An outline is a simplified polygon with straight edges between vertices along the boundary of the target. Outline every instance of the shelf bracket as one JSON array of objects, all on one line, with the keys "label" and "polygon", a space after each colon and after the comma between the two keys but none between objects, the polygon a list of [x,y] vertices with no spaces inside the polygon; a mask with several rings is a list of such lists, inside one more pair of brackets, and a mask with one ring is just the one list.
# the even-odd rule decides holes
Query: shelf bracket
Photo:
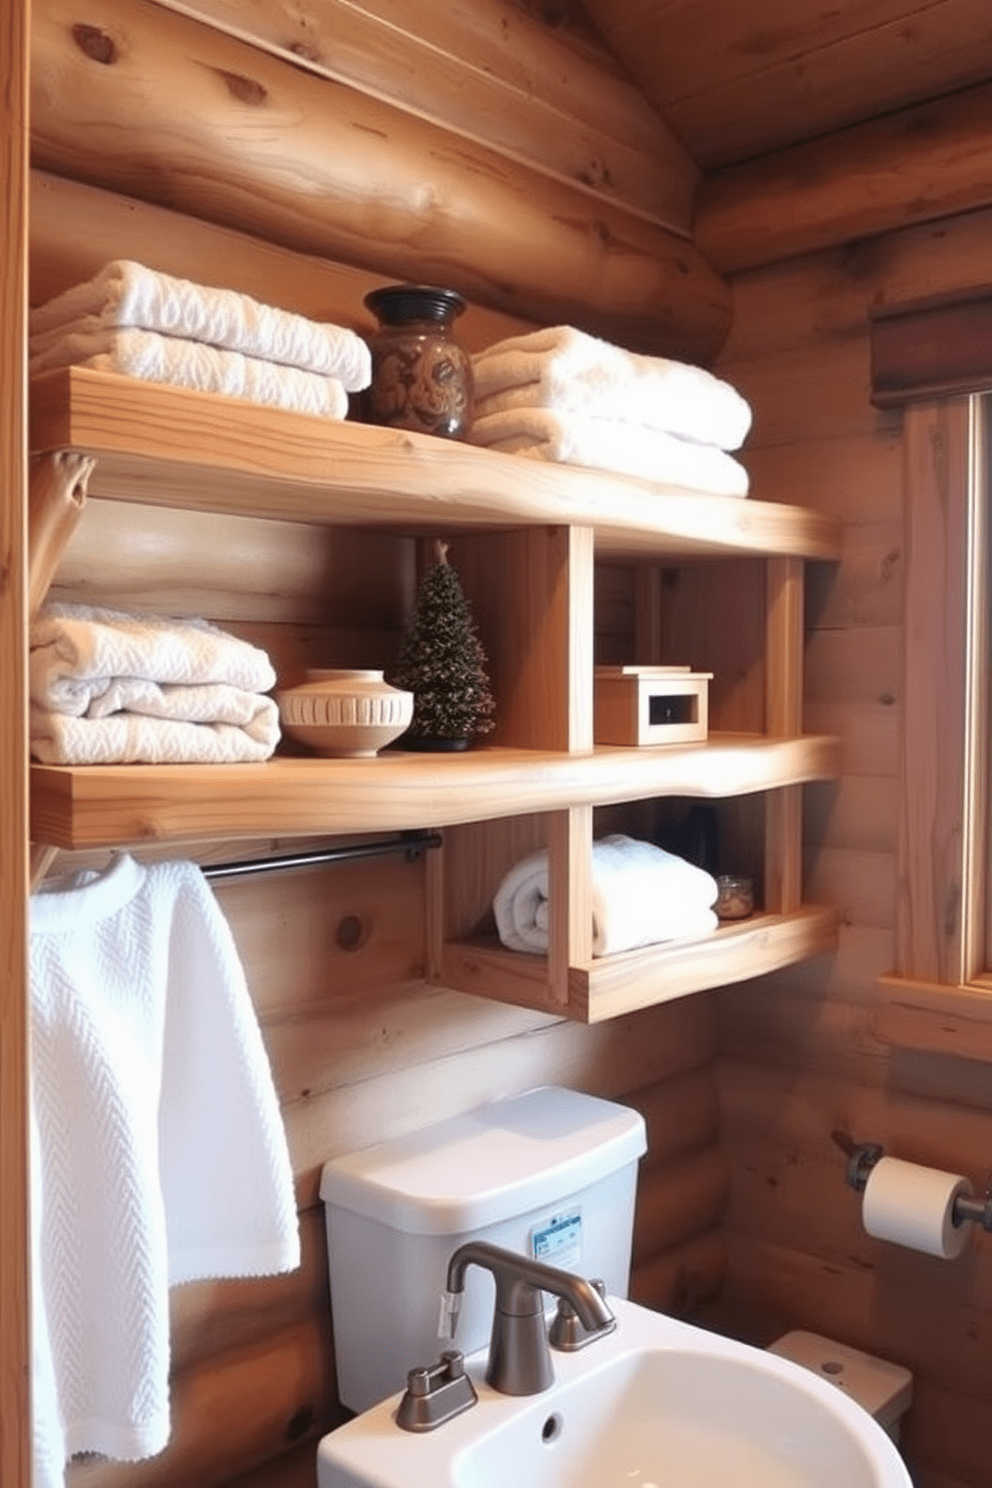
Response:
[{"label": "shelf bracket", "polygon": [[96,464],[95,458],[67,449],[40,457],[32,466],[30,477],[28,520],[28,618],[32,620],[42,606],[61,558],[79,522],[86,499],[89,478]]}]

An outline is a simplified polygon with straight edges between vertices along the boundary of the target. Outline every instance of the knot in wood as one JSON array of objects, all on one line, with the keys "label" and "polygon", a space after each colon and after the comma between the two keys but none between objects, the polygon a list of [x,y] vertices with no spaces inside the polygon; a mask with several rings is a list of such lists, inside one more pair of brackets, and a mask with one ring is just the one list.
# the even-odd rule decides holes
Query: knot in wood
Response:
[{"label": "knot in wood", "polygon": [[104,65],[111,65],[117,61],[119,54],[117,44],[107,32],[98,27],[83,23],[77,23],[72,28],[72,36],[77,46],[89,59]]},{"label": "knot in wood", "polygon": [[223,80],[231,95],[238,101],[253,106],[260,106],[268,97],[266,88],[257,81],[244,75],[220,69],[217,69],[218,74]]}]

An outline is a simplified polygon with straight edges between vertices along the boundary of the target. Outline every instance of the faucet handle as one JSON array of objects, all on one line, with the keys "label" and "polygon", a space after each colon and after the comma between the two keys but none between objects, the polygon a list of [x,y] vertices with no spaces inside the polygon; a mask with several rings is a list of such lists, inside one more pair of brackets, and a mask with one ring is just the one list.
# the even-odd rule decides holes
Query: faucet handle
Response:
[{"label": "faucet handle", "polygon": [[[609,1321],[594,1330],[586,1328],[569,1301],[563,1297],[559,1297],[555,1316],[549,1328],[549,1342],[554,1349],[567,1352],[575,1351],[613,1331],[616,1327],[616,1319],[611,1317]],[[606,1295],[605,1281],[598,1278],[590,1278],[590,1284],[603,1299]]]},{"label": "faucet handle", "polygon": [[477,1396],[472,1381],[465,1372],[463,1355],[457,1348],[444,1351],[433,1366],[415,1368],[408,1371],[406,1389],[397,1411],[396,1422],[402,1429],[413,1432],[430,1431],[477,1403]]}]

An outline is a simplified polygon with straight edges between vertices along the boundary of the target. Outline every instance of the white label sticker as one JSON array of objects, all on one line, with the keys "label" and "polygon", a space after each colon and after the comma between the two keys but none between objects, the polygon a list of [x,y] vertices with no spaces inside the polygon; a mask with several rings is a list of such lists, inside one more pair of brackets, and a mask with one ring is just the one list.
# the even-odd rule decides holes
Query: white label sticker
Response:
[{"label": "white label sticker", "polygon": [[580,1268],[582,1256],[581,1215],[578,1210],[556,1216],[530,1233],[533,1258],[560,1269],[575,1270]]}]

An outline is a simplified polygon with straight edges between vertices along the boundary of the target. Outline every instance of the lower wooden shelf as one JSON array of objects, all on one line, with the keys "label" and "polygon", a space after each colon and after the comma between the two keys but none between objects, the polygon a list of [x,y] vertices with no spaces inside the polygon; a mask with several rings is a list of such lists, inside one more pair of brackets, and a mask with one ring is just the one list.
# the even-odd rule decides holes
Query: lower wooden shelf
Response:
[{"label": "lower wooden shelf", "polygon": [[698,940],[663,943],[592,961],[584,966],[570,967],[562,995],[551,985],[547,958],[508,950],[493,938],[446,942],[433,980],[446,987],[519,1005],[537,1008],[591,1025],[649,1006],[711,988],[742,981],[837,949],[839,918],[836,908],[806,905],[790,915],[758,914],[745,921],[726,924],[712,934]]},{"label": "lower wooden shelf", "polygon": [[481,748],[446,756],[389,752],[372,759],[275,758],[262,764],[31,766],[31,841],[69,850],[200,840],[406,830],[667,795],[721,798],[834,777],[839,773],[840,743],[830,736],[767,737],[757,735],[713,734],[702,743],[644,748],[602,747],[574,754],[505,748]]}]

